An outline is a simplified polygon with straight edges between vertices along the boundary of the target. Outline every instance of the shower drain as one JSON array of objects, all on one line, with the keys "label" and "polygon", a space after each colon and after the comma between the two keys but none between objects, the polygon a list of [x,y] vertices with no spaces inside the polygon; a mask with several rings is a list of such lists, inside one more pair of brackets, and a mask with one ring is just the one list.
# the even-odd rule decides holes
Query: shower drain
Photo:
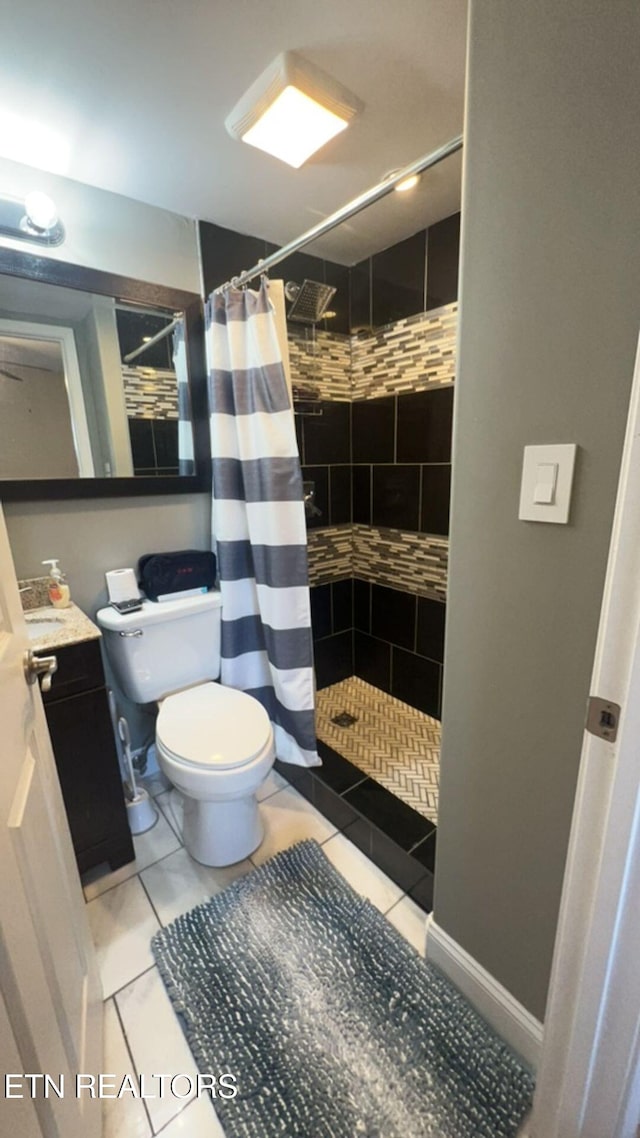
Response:
[{"label": "shower drain", "polygon": [[345,711],[344,711],[331,718],[331,722],[341,727],[345,728],[353,726],[357,721],[357,717]]}]

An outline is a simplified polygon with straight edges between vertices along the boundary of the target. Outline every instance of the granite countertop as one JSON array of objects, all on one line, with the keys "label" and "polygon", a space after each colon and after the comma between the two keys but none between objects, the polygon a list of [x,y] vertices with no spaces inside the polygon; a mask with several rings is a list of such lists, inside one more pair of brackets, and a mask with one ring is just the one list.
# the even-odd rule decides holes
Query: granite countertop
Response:
[{"label": "granite countertop", "polygon": [[[100,629],[72,602],[65,608],[56,608],[48,602],[43,603],[43,594],[36,588],[32,588],[32,581],[22,581],[18,584],[25,590],[22,595],[25,618],[30,633],[29,638],[31,649],[37,652],[49,651],[101,637]],[[53,621],[55,628],[51,627]]]}]

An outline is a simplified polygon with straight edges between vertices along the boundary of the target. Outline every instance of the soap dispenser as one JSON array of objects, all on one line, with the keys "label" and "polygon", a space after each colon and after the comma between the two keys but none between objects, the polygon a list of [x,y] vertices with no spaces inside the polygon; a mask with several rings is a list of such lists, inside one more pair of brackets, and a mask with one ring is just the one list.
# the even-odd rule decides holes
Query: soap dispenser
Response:
[{"label": "soap dispenser", "polygon": [[59,567],[59,559],[50,559],[48,560],[43,560],[41,564],[50,566],[49,575],[48,595],[53,606],[57,608],[65,608],[69,606],[70,602],[70,590],[65,577]]}]

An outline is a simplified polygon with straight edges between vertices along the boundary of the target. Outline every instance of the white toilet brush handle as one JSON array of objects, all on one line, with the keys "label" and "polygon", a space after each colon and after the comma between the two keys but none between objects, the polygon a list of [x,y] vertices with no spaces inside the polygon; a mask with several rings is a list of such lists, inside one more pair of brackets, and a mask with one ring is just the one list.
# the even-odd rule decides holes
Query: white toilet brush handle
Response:
[{"label": "white toilet brush handle", "polygon": [[118,721],[118,733],[123,744],[123,748],[133,797],[134,800],[138,798],[138,791],[131,754],[131,744],[129,728],[127,721],[123,716]]}]

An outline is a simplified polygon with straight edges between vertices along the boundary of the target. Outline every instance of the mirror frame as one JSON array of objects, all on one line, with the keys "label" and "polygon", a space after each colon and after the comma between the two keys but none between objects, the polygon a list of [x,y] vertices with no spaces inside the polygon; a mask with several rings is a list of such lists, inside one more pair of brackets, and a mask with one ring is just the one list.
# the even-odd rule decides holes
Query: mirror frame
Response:
[{"label": "mirror frame", "polygon": [[0,247],[0,273],[107,296],[126,302],[184,312],[194,443],[195,474],[179,476],[145,476],[133,477],[13,480],[0,480],[0,500],[13,501],[83,499],[103,497],[125,497],[205,492],[211,489],[211,475],[207,399],[207,382],[204,341],[204,315],[202,298],[197,294],[32,254]]}]

